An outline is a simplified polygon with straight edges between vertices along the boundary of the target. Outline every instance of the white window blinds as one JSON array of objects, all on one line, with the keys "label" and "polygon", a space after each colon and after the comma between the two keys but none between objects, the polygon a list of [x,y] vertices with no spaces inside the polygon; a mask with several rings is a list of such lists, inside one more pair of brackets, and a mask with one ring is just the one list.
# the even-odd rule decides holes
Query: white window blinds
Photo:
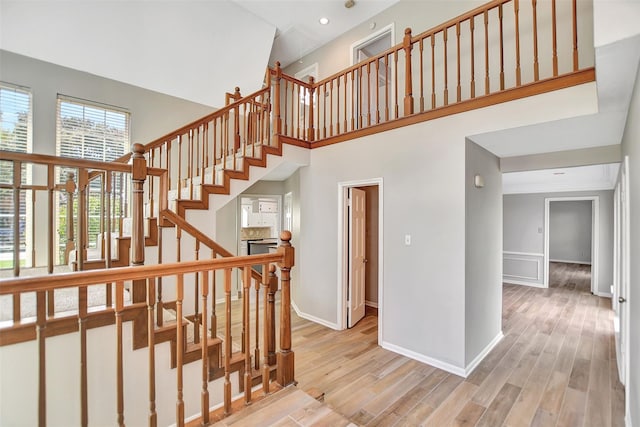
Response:
[{"label": "white window blinds", "polygon": [[124,110],[65,97],[59,97],[57,113],[57,155],[61,156],[101,161],[112,161],[129,151],[129,132],[130,114]]},{"label": "white window blinds", "polygon": [[22,152],[31,152],[32,127],[31,94],[28,89],[22,88],[4,83],[0,83],[0,149],[4,150]]}]

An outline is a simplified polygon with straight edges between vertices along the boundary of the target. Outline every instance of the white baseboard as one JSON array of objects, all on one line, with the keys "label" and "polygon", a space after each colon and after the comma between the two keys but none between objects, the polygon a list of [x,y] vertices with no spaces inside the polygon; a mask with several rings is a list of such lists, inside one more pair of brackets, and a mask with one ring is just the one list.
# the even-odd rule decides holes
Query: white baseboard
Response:
[{"label": "white baseboard", "polygon": [[632,424],[630,412],[628,412],[625,417],[625,426],[628,427],[633,427]]},{"label": "white baseboard", "polygon": [[570,260],[566,260],[550,259],[549,262],[554,262],[563,263],[574,264],[589,265],[593,264],[590,262],[576,261]]},{"label": "white baseboard", "polygon": [[467,378],[480,363],[498,343],[502,340],[504,336],[501,330],[494,338],[474,359],[471,363],[469,363],[465,369],[465,373],[464,377]]},{"label": "white baseboard", "polygon": [[376,302],[369,301],[365,300],[365,305],[368,306],[372,307],[377,309],[378,307],[378,303]]},{"label": "white baseboard", "polygon": [[610,298],[614,297],[613,296],[611,293],[605,292],[600,292],[596,291],[595,293],[594,291],[594,295],[601,297]]},{"label": "white baseboard", "polygon": [[458,376],[465,377],[465,369],[421,354],[387,342],[383,342],[381,345],[383,348],[410,358],[430,365]]},{"label": "white baseboard", "polygon": [[329,322],[325,320],[309,314],[302,312],[297,306],[294,301],[291,301],[291,305],[298,316],[305,319],[319,324],[335,330],[341,330],[336,323]]},{"label": "white baseboard", "polygon": [[517,285],[529,286],[539,288],[545,288],[547,287],[543,284],[539,283],[528,282],[509,279],[505,279],[504,276],[502,282],[505,283]]}]

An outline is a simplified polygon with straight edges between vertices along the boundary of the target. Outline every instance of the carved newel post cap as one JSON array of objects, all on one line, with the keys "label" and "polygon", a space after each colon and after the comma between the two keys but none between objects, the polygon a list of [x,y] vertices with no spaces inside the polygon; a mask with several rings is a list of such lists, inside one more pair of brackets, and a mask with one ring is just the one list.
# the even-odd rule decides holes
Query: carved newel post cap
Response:
[{"label": "carved newel post cap", "polygon": [[235,88],[235,94],[239,95],[240,93],[240,89],[237,85]]},{"label": "carved newel post cap", "polygon": [[274,264],[270,264],[269,267],[269,271],[271,274],[275,273],[276,269],[276,266]]},{"label": "carved newel post cap", "polygon": [[143,144],[138,143],[134,143],[132,146],[132,151],[134,154],[143,155],[145,151],[144,146]]},{"label": "carved newel post cap", "polygon": [[410,29],[412,28],[409,27],[405,28],[405,32],[404,30],[405,35],[411,35],[412,30]]},{"label": "carved newel post cap", "polygon": [[286,230],[285,230],[281,232],[280,237],[283,243],[289,243],[291,239],[292,235],[290,231]]},{"label": "carved newel post cap", "polygon": [[275,66],[276,68],[280,68],[281,66],[281,65],[280,61],[276,61]]}]

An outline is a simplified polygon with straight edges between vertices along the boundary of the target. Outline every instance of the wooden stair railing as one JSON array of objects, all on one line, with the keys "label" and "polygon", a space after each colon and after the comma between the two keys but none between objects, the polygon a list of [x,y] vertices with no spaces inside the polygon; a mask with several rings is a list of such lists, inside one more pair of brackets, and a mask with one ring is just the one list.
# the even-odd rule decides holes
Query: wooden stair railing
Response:
[{"label": "wooden stair railing", "polygon": [[[243,300],[242,321],[246,352],[233,352],[232,341],[231,269],[243,268],[245,279],[249,279],[251,266],[257,264],[265,266],[261,289],[267,297],[277,286],[274,263],[280,267],[281,287],[279,331],[280,350],[276,355],[265,352],[260,364],[262,374],[260,378],[264,393],[271,392],[272,356],[276,359],[276,378],[280,387],[294,383],[293,352],[291,348],[289,272],[293,265],[294,251],[290,244],[291,234],[283,231],[281,245],[276,253],[241,257],[233,257],[149,266],[137,266],[49,275],[46,282],[37,277],[28,277],[0,280],[0,296],[36,292],[37,314],[35,321],[29,322],[35,333],[38,355],[38,424],[44,426],[47,422],[47,390],[51,385],[47,381],[47,338],[51,336],[48,331],[60,320],[46,315],[46,294],[51,291],[73,288],[78,289],[79,310],[65,317],[76,320],[76,327],[67,332],[80,332],[80,348],[79,384],[81,404],[80,425],[108,422],[94,419],[89,411],[91,400],[87,385],[94,366],[87,352],[87,333],[90,328],[114,322],[116,330],[115,344],[116,374],[114,381],[117,405],[113,416],[119,425],[125,425],[127,410],[135,412],[132,408],[148,406],[147,424],[156,426],[159,418],[157,402],[161,393],[169,392],[156,386],[158,371],[155,349],[157,334],[147,334],[147,347],[148,396],[138,398],[130,393],[125,396],[124,365],[134,362],[126,357],[129,352],[124,345],[123,325],[139,312],[146,312],[146,323],[148,330],[155,330],[156,295],[155,287],[159,278],[173,278],[177,286],[176,302],[177,318],[181,318],[187,284],[185,280],[186,275],[197,274],[202,276],[202,283],[210,283],[208,277],[218,271],[223,273],[225,294],[225,334],[222,355],[224,370],[223,390],[225,412],[231,413],[232,389],[230,381],[232,366],[238,359],[243,361],[244,400],[248,405],[254,397],[251,389],[253,384],[250,344],[251,334],[248,298]],[[185,414],[184,345],[182,322],[176,322],[175,331],[177,351],[175,396],[176,402],[175,421],[177,425],[184,425],[186,417],[195,414]],[[199,414],[204,424],[209,423],[210,400],[211,375],[209,357],[209,334],[203,334],[201,348],[202,380],[199,386],[201,398]],[[88,310],[86,295],[88,287],[106,283],[114,283],[114,305],[98,315]],[[275,333],[267,332],[268,324],[275,330],[274,305],[264,304],[258,308],[264,320],[265,333],[261,337],[265,349],[270,348],[270,341],[275,342]],[[126,303],[125,282],[144,281],[146,300],[140,303]],[[201,286],[199,294],[202,304],[203,329],[208,330],[208,307],[211,303],[211,286]],[[245,280],[245,290],[248,291],[249,280]],[[276,301],[272,294],[269,301]],[[141,422],[138,417],[133,422]]]}]

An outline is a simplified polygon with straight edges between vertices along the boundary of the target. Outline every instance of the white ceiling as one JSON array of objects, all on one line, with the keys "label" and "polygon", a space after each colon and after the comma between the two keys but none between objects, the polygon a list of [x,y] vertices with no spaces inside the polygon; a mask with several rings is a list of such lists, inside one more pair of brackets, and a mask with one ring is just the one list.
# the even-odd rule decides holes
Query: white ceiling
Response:
[{"label": "white ceiling", "polygon": [[503,173],[503,194],[532,193],[578,191],[612,190],[615,185],[620,165],[616,163],[608,164],[584,166],[578,167],[550,169],[534,171]]},{"label": "white ceiling", "polygon": [[[278,61],[285,67],[337,37],[352,28],[374,16],[400,0],[354,0],[354,5],[350,8],[345,8],[345,0],[231,0],[277,28],[276,34],[269,61],[272,66]],[[326,25],[319,24],[320,17],[327,17],[330,22]]]}]

